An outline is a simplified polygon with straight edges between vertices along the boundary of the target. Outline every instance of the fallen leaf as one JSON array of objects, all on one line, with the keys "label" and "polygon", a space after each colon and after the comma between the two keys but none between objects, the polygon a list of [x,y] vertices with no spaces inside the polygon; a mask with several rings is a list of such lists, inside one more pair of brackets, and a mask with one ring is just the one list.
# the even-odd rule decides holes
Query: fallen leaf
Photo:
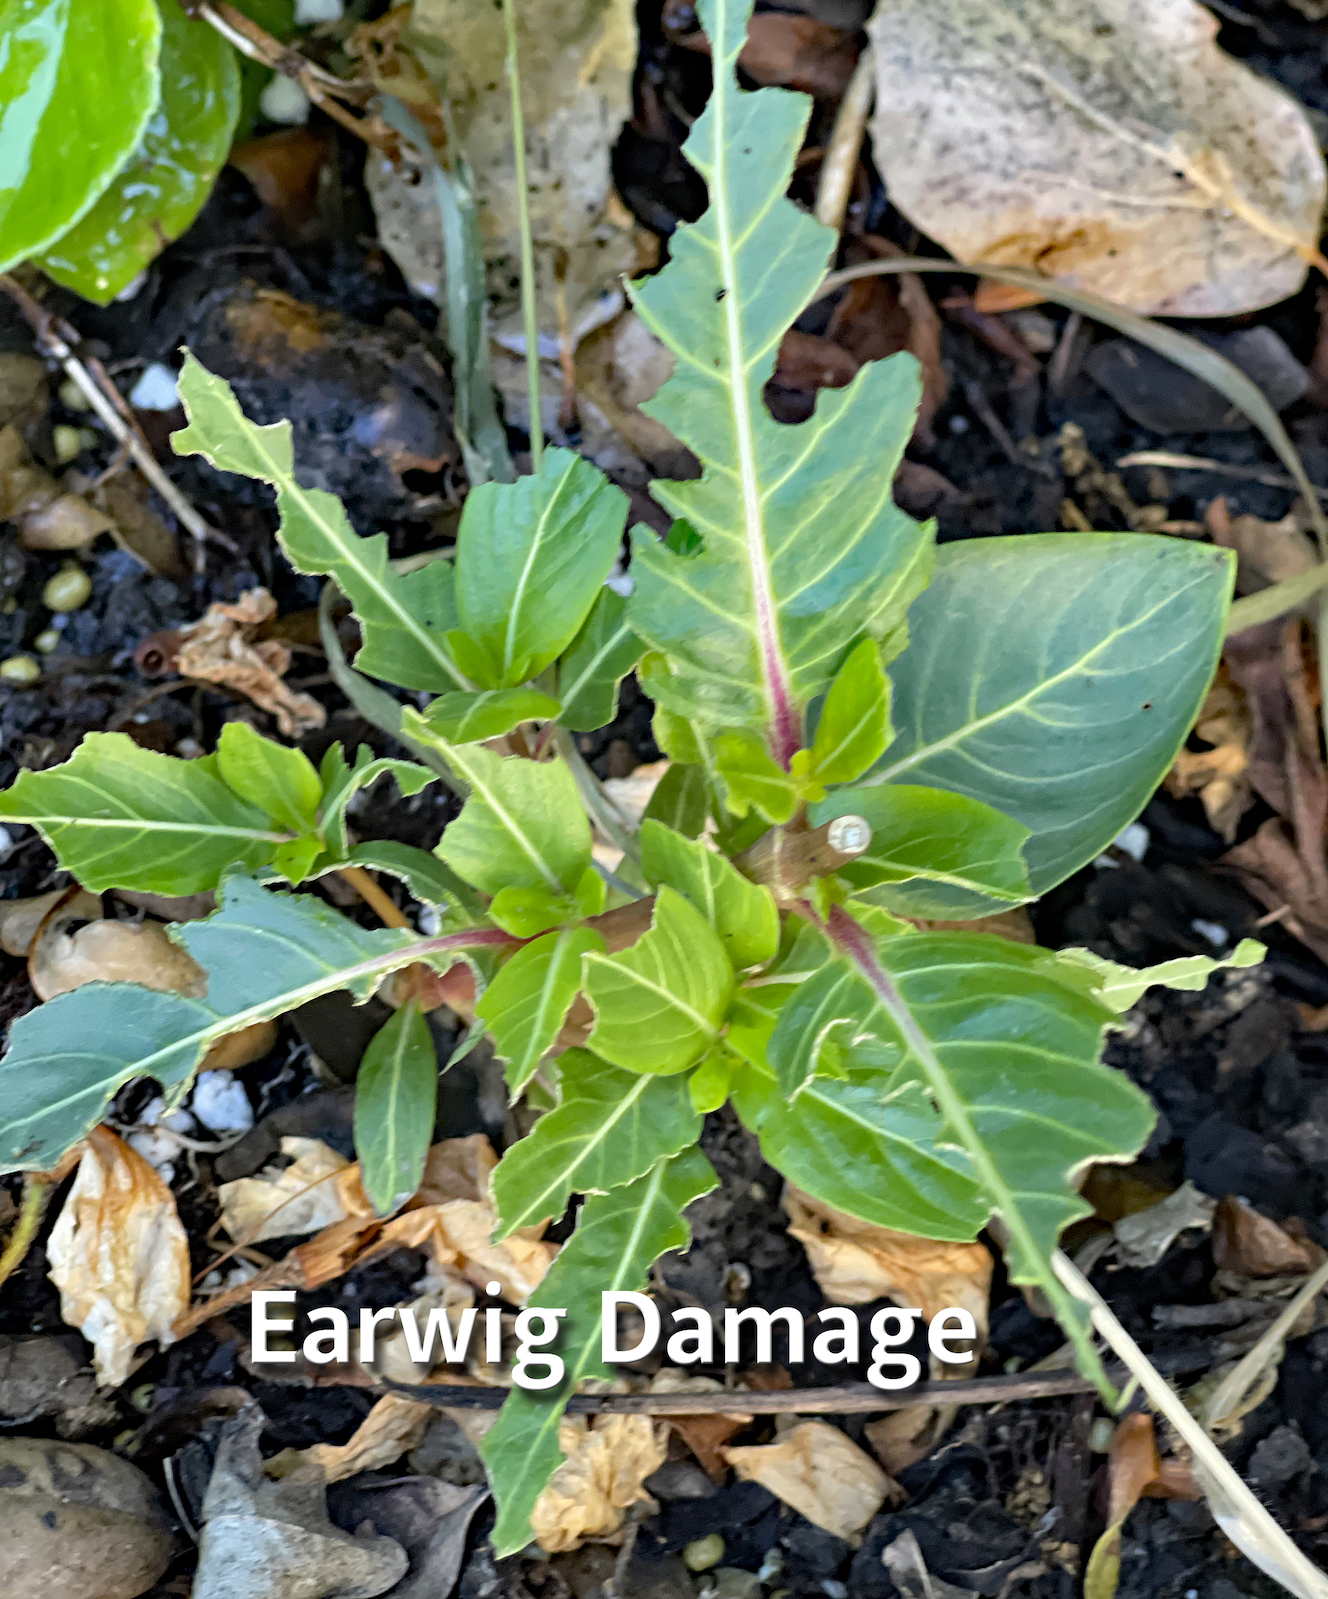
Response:
[{"label": "fallen leaf", "polygon": [[0,947],[8,954],[26,958],[42,924],[62,901],[66,901],[71,914],[86,920],[98,918],[103,914],[100,898],[80,890],[71,898],[69,889],[58,889],[29,898],[0,901]]},{"label": "fallen leaf", "polygon": [[91,544],[100,534],[112,531],[114,523],[108,515],[96,509],[80,496],[72,493],[63,493],[49,504],[27,516],[20,524],[20,542],[26,549],[58,551],[81,549]]},{"label": "fallen leaf", "polygon": [[483,1132],[467,1136],[443,1140],[431,1146],[427,1154],[422,1179],[414,1201],[420,1205],[436,1205],[455,1200],[477,1201],[488,1199],[490,1175],[498,1163],[498,1158],[488,1137]]},{"label": "fallen leaf", "polygon": [[359,1186],[358,1168],[319,1139],[282,1137],[281,1154],[292,1162],[282,1167],[272,1166],[255,1176],[221,1184],[217,1189],[223,1223],[233,1240],[256,1243],[272,1238],[315,1232],[353,1216],[366,1216],[372,1211]]},{"label": "fallen leaf", "polygon": [[[685,1443],[712,1481],[722,1484],[729,1470],[721,1447],[754,1418],[747,1412],[717,1412],[709,1415],[675,1416],[667,1418],[669,1426]],[[667,1393],[724,1392],[723,1384],[714,1379],[693,1375],[679,1368],[663,1367],[652,1380],[648,1392],[655,1394]]]},{"label": "fallen leaf", "polygon": [[610,1539],[622,1525],[626,1508],[640,1501],[652,1502],[642,1483],[665,1461],[668,1427],[646,1415],[564,1416],[559,1427],[559,1443],[565,1458],[537,1499],[531,1513],[531,1529],[536,1541],[547,1554],[571,1551],[588,1539]]},{"label": "fallen leaf", "polygon": [[184,576],[187,569],[180,553],[177,537],[148,503],[146,483],[135,475],[121,474],[111,477],[90,493],[93,501],[110,519],[110,532],[117,545],[155,574],[174,578]]},{"label": "fallen leaf", "polygon": [[364,1471],[378,1470],[393,1463],[419,1443],[434,1412],[432,1405],[396,1394],[388,1394],[378,1400],[345,1445],[315,1444],[303,1449],[286,1448],[264,1463],[265,1475],[275,1479],[288,1477],[301,1467],[319,1467],[327,1484],[338,1482]]},{"label": "fallen leaf", "polygon": [[461,1486],[429,1476],[409,1476],[390,1479],[370,1478],[338,1488],[330,1497],[332,1513],[339,1524],[360,1528],[366,1525],[403,1546],[410,1560],[409,1574],[394,1590],[394,1599],[444,1599],[453,1593],[467,1557],[468,1530],[473,1517],[488,1496],[487,1484]]},{"label": "fallen leaf", "polygon": [[742,1480],[756,1481],[817,1526],[857,1546],[860,1533],[890,1495],[891,1481],[877,1464],[837,1428],[823,1421],[806,1421],[788,1430],[774,1444],[728,1447],[723,1454]]},{"label": "fallen leaf", "polygon": [[276,639],[253,642],[256,629],[276,616],[276,602],[264,588],[254,588],[241,595],[235,604],[212,603],[201,620],[178,630],[178,648],[173,667],[183,676],[222,685],[242,693],[274,717],[283,736],[294,739],[324,724],[327,711],[308,694],[292,692],[281,680],[291,664],[291,649]]},{"label": "fallen leaf", "polygon": [[15,522],[21,546],[36,550],[70,550],[84,548],[113,527],[111,519],[77,494],[65,491],[64,485],[33,460],[18,426],[8,425],[0,429],[0,520]]},{"label": "fallen leaf", "polygon": [[1178,798],[1197,793],[1211,826],[1230,844],[1234,841],[1238,822],[1253,799],[1248,773],[1252,724],[1244,693],[1234,684],[1223,662],[1207,694],[1193,732],[1210,747],[1204,750],[1181,749],[1166,780],[1167,791]]},{"label": "fallen leaf", "polygon": [[824,1205],[786,1182],[782,1203],[790,1221],[789,1234],[803,1244],[816,1280],[828,1302],[844,1305],[866,1304],[886,1296],[901,1307],[919,1309],[927,1323],[942,1310],[953,1307],[971,1312],[979,1334],[970,1363],[963,1365],[932,1362],[934,1376],[961,1376],[974,1370],[986,1338],[993,1257],[981,1243],[941,1243],[864,1222]]},{"label": "fallen leaf", "polygon": [[[746,41],[738,58],[738,67],[758,85],[789,88],[836,104],[844,95],[860,54],[856,29],[835,27],[812,16],[782,11],[764,11],[749,18]],[[710,56],[710,41],[696,26],[696,9],[690,0],[674,0],[663,7],[661,22],[666,38],[683,48]]]},{"label": "fallen leaf", "polygon": [[1212,1228],[1217,1201],[1200,1192],[1189,1179],[1170,1196],[1149,1208],[1122,1217],[1113,1224],[1118,1258],[1123,1265],[1136,1268],[1149,1268],[1158,1264],[1181,1233],[1193,1230],[1207,1232]]},{"label": "fallen leaf", "polygon": [[0,355],[0,427],[7,427],[12,423],[20,429],[39,420],[46,414],[49,398],[45,364],[34,356],[8,352]]},{"label": "fallen leaf", "polygon": [[1208,507],[1203,520],[1214,544],[1236,551],[1238,559],[1237,592],[1242,595],[1257,592],[1287,578],[1299,575],[1318,563],[1318,554],[1305,530],[1303,514],[1294,510],[1277,522],[1269,522],[1252,515],[1230,516],[1225,497],[1219,496]]},{"label": "fallen leaf", "polygon": [[50,1277],[60,1291],[62,1320],[80,1330],[92,1346],[95,1371],[102,1386],[117,1386],[127,1380],[135,1349],[150,1338],[164,1346],[174,1341],[173,1324],[190,1302],[190,1267],[187,1238],[177,1213],[174,1196],[150,1165],[108,1129],[100,1126],[90,1133],[73,1183],[46,1245]]},{"label": "fallen leaf", "polygon": [[[138,923],[101,919],[85,920],[77,899],[47,919],[29,953],[29,975],[34,991],[43,1001],[91,982],[129,982],[157,990],[178,992],[199,998],[206,993],[206,975],[184,949],[171,941],[162,923],[147,921]],[[74,932],[67,930],[71,922],[83,920]]]},{"label": "fallen leaf", "polygon": [[896,1538],[882,1550],[881,1561],[903,1599],[978,1599],[976,1591],[949,1583],[929,1572],[915,1533],[910,1529]]},{"label": "fallen leaf", "polygon": [[408,1384],[428,1381],[435,1370],[445,1369],[447,1382],[459,1381],[457,1369],[445,1365],[441,1351],[435,1343],[430,1353],[435,1357],[423,1362],[412,1361],[402,1330],[402,1324],[408,1314],[420,1328],[427,1326],[432,1311],[441,1310],[446,1314],[455,1336],[459,1331],[462,1314],[475,1306],[475,1290],[455,1268],[431,1264],[428,1288],[402,1308],[401,1322],[385,1329],[376,1340],[374,1359],[367,1369],[375,1379]]},{"label": "fallen leaf", "polygon": [[[538,1238],[544,1227],[521,1230],[497,1244],[489,1242],[497,1220],[492,1205],[487,1201],[455,1200],[413,1209],[394,1219],[404,1243],[406,1236],[413,1240],[410,1247],[426,1249],[437,1264],[455,1267],[473,1286],[483,1289],[489,1281],[499,1282],[501,1297],[514,1305],[523,1306],[542,1280],[559,1248]],[[392,1224],[385,1233],[392,1234]]]},{"label": "fallen leaf", "polygon": [[[1316,245],[1327,183],[1314,129],[1291,95],[1221,52],[1213,41],[1220,21],[1193,0],[976,0],[881,0],[869,25],[879,76],[872,133],[875,157],[891,199],[914,225],[962,261],[1022,265],[1145,314],[1225,317],[1279,302],[1298,291]],[[988,294],[977,301],[984,311],[1009,307]]]},{"label": "fallen leaf", "polygon": [[866,1425],[864,1435],[877,1459],[891,1477],[895,1478],[910,1466],[927,1457],[937,1446],[957,1415],[957,1407],[920,1404],[904,1407]]},{"label": "fallen leaf", "polygon": [[227,163],[243,174],[284,232],[297,241],[316,214],[320,174],[328,153],[328,141],[316,131],[303,126],[274,131],[236,144],[230,152]]},{"label": "fallen leaf", "polygon": [[1266,1277],[1304,1274],[1314,1269],[1325,1256],[1311,1240],[1297,1238],[1236,1196],[1227,1196],[1216,1206],[1212,1226],[1212,1246],[1214,1263],[1218,1269],[1246,1277]]},{"label": "fallen leaf", "polygon": [[1119,1582],[1122,1525],[1142,1496],[1196,1500],[1202,1497],[1186,1465],[1176,1460],[1160,1461],[1156,1445],[1152,1417],[1142,1411],[1125,1416],[1114,1429],[1109,1452],[1108,1469],[1109,1493],[1108,1525],[1094,1546],[1084,1575],[1084,1599],[1113,1599]]}]

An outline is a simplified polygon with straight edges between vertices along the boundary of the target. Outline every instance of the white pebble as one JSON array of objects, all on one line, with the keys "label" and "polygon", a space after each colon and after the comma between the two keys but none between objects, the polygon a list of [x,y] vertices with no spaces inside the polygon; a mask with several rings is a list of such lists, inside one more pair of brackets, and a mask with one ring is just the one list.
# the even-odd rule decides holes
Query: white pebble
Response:
[{"label": "white pebble", "polygon": [[175,1168],[174,1161],[181,1148],[177,1140],[170,1136],[169,1132],[155,1130],[131,1133],[126,1140],[128,1146],[149,1163],[168,1186],[173,1180]]},{"label": "white pebble", "polygon": [[1225,948],[1230,942],[1229,930],[1220,924],[1196,918],[1190,924],[1192,929],[1216,948]]},{"label": "white pebble", "polygon": [[271,122],[290,126],[301,125],[307,121],[310,110],[310,102],[304,90],[297,81],[278,72],[260,95],[259,106],[262,113]]},{"label": "white pebble", "polygon": [[176,373],[163,363],[153,362],[146,367],[129,395],[129,403],[136,409],[145,411],[168,412],[174,409],[180,404]]},{"label": "white pebble", "polygon": [[1114,840],[1114,845],[1137,862],[1141,862],[1147,853],[1150,846],[1151,838],[1150,830],[1141,823],[1137,822],[1128,825]]},{"label": "white pebble", "polygon": [[243,1085],[230,1071],[217,1070],[200,1073],[191,1100],[191,1108],[199,1120],[216,1134],[247,1132],[254,1124],[253,1108]]},{"label": "white pebble", "polygon": [[605,581],[605,586],[622,597],[630,597],[634,587],[634,581],[630,572],[621,570],[611,573]]},{"label": "white pebble", "polygon": [[343,0],[296,0],[295,13],[296,26],[310,26],[325,23],[332,23],[342,20],[344,9]]}]

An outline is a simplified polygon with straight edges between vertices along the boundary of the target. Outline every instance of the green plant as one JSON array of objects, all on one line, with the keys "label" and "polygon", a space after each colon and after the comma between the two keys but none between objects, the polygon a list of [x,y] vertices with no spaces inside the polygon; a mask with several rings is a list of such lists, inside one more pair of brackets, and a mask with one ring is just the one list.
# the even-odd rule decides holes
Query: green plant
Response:
[{"label": "green plant", "polygon": [[[207,998],[100,984],[58,997],[19,1021],[0,1073],[0,1169],[45,1170],[96,1122],[121,1084],[148,1074],[178,1103],[205,1048],[224,1034],[340,988],[363,1000],[402,967],[472,968],[479,1016],[520,1095],[553,1055],[558,1101],[504,1157],[493,1179],[500,1235],[562,1212],[573,1194],[590,1196],[532,1306],[565,1307],[566,1381],[551,1395],[513,1391],[483,1447],[501,1507],[494,1542],[503,1553],[525,1543],[530,1507],[558,1463],[561,1404],[579,1380],[600,1376],[599,1293],[642,1288],[654,1257],[687,1241],[686,1205],[716,1182],[698,1143],[702,1114],[730,1100],[773,1164],[824,1202],[872,1222],[939,1239],[972,1239],[995,1213],[1004,1225],[1011,1276],[1047,1294],[1085,1370],[1109,1393],[1083,1311],[1051,1265],[1059,1231],[1087,1210],[1074,1176],[1088,1161],[1128,1159],[1152,1125],[1147,1100],[1099,1059],[1102,1034],[1137,982],[1203,980],[1212,962],[1146,975],[973,932],[919,931],[910,920],[979,918],[1034,898],[1094,857],[1139,810],[1186,736],[1214,668],[1232,583],[1228,551],[1141,535],[1046,535],[933,547],[933,533],[894,506],[890,485],[919,401],[918,372],[907,356],[871,365],[798,428],[774,424],[761,399],[782,333],[820,284],[835,237],[783,198],[808,113],[801,96],[739,90],[734,71],[749,5],[702,0],[716,89],[686,148],[710,188],[710,210],[674,237],[672,264],[633,292],[640,314],[676,354],[675,374],[650,407],[704,462],[701,479],[654,486],[675,520],[668,540],[634,530],[630,601],[604,587],[624,531],[627,499],[584,460],[552,448],[533,475],[470,493],[452,560],[397,571],[382,536],[356,536],[335,498],[297,483],[288,426],[249,423],[225,383],[188,359],[179,386],[191,421],[174,445],[276,488],[283,548],[300,572],[326,574],[351,601],[364,637],[354,668],[333,668],[428,764],[330,752],[321,765],[232,724],[214,755],[185,763],[140,750],[122,735],[90,735],[64,766],[23,776],[0,799],[0,816],[35,824],[83,885],[185,893],[220,886],[221,909],[175,934],[208,974]],[[367,1190],[385,1210],[401,1200],[423,1156],[435,1064],[413,1005],[403,1007],[363,1070],[356,1127]],[[608,722],[620,678],[634,666],[657,704],[656,735],[674,762],[611,881],[593,863],[590,815],[614,825],[570,735]],[[345,810],[352,791],[388,771],[408,794],[443,776],[466,800],[433,851],[352,843]],[[394,871],[417,899],[443,907],[436,936],[362,928],[295,886],[346,864]],[[394,700],[362,674],[431,696],[422,709]]]},{"label": "green plant", "polygon": [[[0,270],[31,258],[53,279],[102,305],[111,301],[197,215],[226,157],[246,97],[245,79],[254,77],[252,63],[240,63],[232,46],[204,22],[191,19],[177,0],[0,0],[0,103],[7,108],[0,126]],[[290,26],[290,0],[243,0],[240,7],[281,30]]]}]

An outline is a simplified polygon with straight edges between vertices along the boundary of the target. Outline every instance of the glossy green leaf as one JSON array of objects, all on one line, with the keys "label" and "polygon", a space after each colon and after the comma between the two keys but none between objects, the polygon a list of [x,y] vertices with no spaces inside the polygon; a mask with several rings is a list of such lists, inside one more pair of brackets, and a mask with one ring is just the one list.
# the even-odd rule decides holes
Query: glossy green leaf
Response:
[{"label": "glossy green leaf", "polygon": [[651,795],[642,820],[655,820],[687,838],[696,838],[703,832],[709,815],[710,795],[705,773],[699,766],[683,764],[675,761],[671,763]]},{"label": "glossy green leaf", "polygon": [[371,749],[364,745],[358,746],[353,764],[347,764],[341,745],[330,746],[322,761],[319,774],[322,790],[317,812],[317,829],[329,848],[340,857],[349,849],[345,811],[354,795],[387,774],[391,774],[402,797],[413,797],[435,780],[437,774],[414,763],[390,758],[375,758]]},{"label": "glossy green leaf", "polygon": [[264,812],[230,791],[218,776],[213,759],[184,761],[142,749],[123,733],[88,733],[67,762],[41,772],[22,771],[13,785],[0,794],[0,819],[34,825],[55,852],[62,867],[93,893],[117,887],[174,896],[214,889],[231,868],[255,870],[267,864],[288,833],[275,827]]},{"label": "glossy green leaf", "polygon": [[811,770],[822,783],[837,784],[851,782],[881,757],[890,738],[890,686],[881,663],[879,647],[873,639],[864,639],[849,655],[833,681],[822,706],[811,751]]},{"label": "glossy green leaf", "polygon": [[711,727],[757,727],[781,764],[802,744],[802,710],[833,678],[847,643],[864,634],[880,637],[898,622],[927,574],[931,536],[895,506],[889,486],[912,426],[920,394],[917,365],[908,356],[868,363],[846,389],[820,393],[815,416],[797,428],[774,423],[762,399],[782,336],[812,296],[837,243],[836,234],[785,198],[812,102],[777,89],[739,90],[734,65],[745,43],[748,6],[743,0],[700,0],[698,13],[712,50],[714,89],[683,150],[708,185],[710,207],[697,223],[682,223],[670,238],[670,262],[660,273],[630,288],[640,317],[677,357],[673,376],[644,408],[693,449],[706,469],[696,481],[655,483],[651,494],[701,538],[700,553],[678,554],[646,532],[634,533],[630,622],[643,640],[668,656],[671,674],[653,679],[651,691],[678,713]]},{"label": "glossy green leaf", "polygon": [[438,1064],[429,1025],[416,1003],[410,1002],[398,1009],[372,1039],[362,1059],[356,1081],[354,1113],[354,1140],[364,1190],[378,1216],[391,1215],[416,1192],[422,1179],[437,1112]]},{"label": "glossy green leaf", "polygon": [[108,304],[171,242],[183,233],[201,209],[228,154],[241,105],[240,70],[236,50],[211,27],[186,15],[176,0],[159,0],[162,25],[160,64],[161,97],[137,149],[87,214],[41,254],[40,264],[49,277],[100,305]]},{"label": "glossy green leaf", "polygon": [[1267,953],[1265,945],[1246,937],[1228,957],[1188,956],[1143,968],[1123,966],[1082,948],[1069,948],[1046,954],[1038,970],[1077,991],[1086,994],[1119,1015],[1132,1008],[1148,988],[1158,986],[1179,990],[1202,991],[1213,973],[1225,969],[1239,969],[1261,964]]},{"label": "glossy green leaf", "polygon": [[435,852],[464,879],[486,894],[495,895],[505,888],[545,888],[555,893],[574,890],[591,861],[591,834],[571,772],[561,761],[539,762],[499,756],[478,745],[456,746],[438,736],[419,714],[407,708],[403,719],[406,731],[423,742],[435,744],[471,791],[459,817],[448,825]]},{"label": "glossy green leaf", "polygon": [[649,1077],[619,1070],[583,1050],[570,1050],[559,1056],[562,1095],[560,1105],[540,1118],[527,1136],[511,1147],[492,1175],[492,1189],[498,1217],[497,1241],[516,1230],[561,1217],[573,1193],[602,1193],[639,1179],[659,1161],[698,1143],[702,1122],[690,1103],[687,1080],[680,1077]]},{"label": "glossy green leaf", "polygon": [[139,144],[158,102],[162,22],[155,0],[0,0],[0,271],[45,249],[89,210]]},{"label": "glossy green leaf", "polygon": [[48,1170],[101,1119],[112,1096],[133,1077],[149,1077],[161,1084],[169,1108],[179,1104],[206,1049],[226,1034],[284,1013],[330,992],[348,989],[358,1003],[367,999],[386,975],[427,953],[429,946],[406,931],[392,929],[364,930],[315,897],[270,893],[244,877],[231,879],[221,890],[219,911],[207,920],[175,924],[170,933],[208,973],[206,998],[148,989],[131,984],[91,984],[55,997],[13,1023],[9,1050],[0,1064],[0,1100],[6,1109],[0,1137],[0,1170]]},{"label": "glossy green leaf", "polygon": [[218,742],[216,758],[219,775],[234,794],[263,811],[280,827],[298,834],[314,832],[317,826],[317,811],[324,790],[318,772],[304,752],[262,737],[247,723],[235,721],[224,725]]},{"label": "glossy green leaf", "polygon": [[551,696],[531,688],[519,687],[477,692],[453,692],[440,695],[430,702],[422,715],[429,727],[450,743],[461,744],[481,742],[507,733],[524,721],[554,719],[561,710],[560,702]]},{"label": "glossy green leaf", "polygon": [[753,808],[770,823],[784,823],[791,819],[800,801],[799,781],[772,758],[764,740],[754,730],[734,730],[720,732],[714,742],[717,770],[723,784],[726,807],[736,816],[743,817]]},{"label": "glossy green leaf", "polygon": [[1075,533],[973,540],[947,544],[938,553],[935,579],[910,612],[911,644],[892,667],[897,737],[867,781],[944,788],[976,798],[1031,828],[1026,854],[1033,893],[1043,893],[1100,852],[1138,812],[1164,775],[1193,723],[1216,665],[1231,587],[1234,557],[1227,551],[1162,536]]},{"label": "glossy green leaf", "polygon": [[899,915],[946,920],[972,919],[1026,902],[1032,897],[1023,853],[1029,829],[968,796],[942,790],[895,785],[841,789],[811,809],[810,818],[816,826],[841,815],[862,815],[873,829],[868,850],[837,871],[837,877],[873,902]]},{"label": "glossy green leaf", "polygon": [[559,664],[558,691],[563,707],[559,722],[575,731],[593,731],[612,721],[617,711],[619,685],[623,677],[635,667],[645,647],[625,619],[629,600],[606,586],[602,589],[579,635],[564,653]]},{"label": "glossy green leaf", "polygon": [[613,1370],[602,1361],[600,1295],[606,1292],[638,1291],[645,1286],[650,1265],[665,1250],[686,1248],[690,1235],[684,1208],[717,1185],[714,1171],[698,1147],[662,1161],[630,1185],[587,1199],[573,1234],[563,1246],[527,1307],[567,1309],[556,1348],[567,1363],[563,1383],[554,1391],[534,1393],[512,1388],[497,1421],[479,1446],[498,1502],[498,1517],[491,1538],[499,1558],[519,1551],[531,1538],[529,1516],[537,1498],[564,1457],[558,1443],[559,1424],[567,1399],[587,1377],[613,1378]]},{"label": "glossy green leaf", "polygon": [[295,475],[289,422],[258,426],[244,416],[229,385],[187,354],[179,381],[179,393],[191,425],[171,436],[176,454],[200,454],[218,469],[258,479],[275,487],[281,520],[278,538],[297,571],[331,576],[351,601],[365,638],[355,662],[359,670],[399,685],[433,692],[470,688],[444,640],[457,623],[452,563],[437,559],[409,574],[398,574],[389,565],[387,535],[358,536],[351,527],[340,501],[328,492],[301,488]]},{"label": "glossy green leaf", "polygon": [[494,1042],[496,1056],[505,1062],[506,1078],[514,1099],[535,1073],[542,1058],[553,1045],[582,982],[582,956],[605,948],[604,938],[590,928],[579,928],[547,933],[517,951],[501,966],[474,1008],[477,1017],[483,1021]]},{"label": "glossy green leaf", "polygon": [[457,538],[456,597],[460,626],[474,650],[475,679],[485,688],[515,687],[538,675],[573,641],[583,625],[620,550],[628,501],[595,466],[569,450],[547,450],[539,472],[506,484],[490,482],[473,489],[466,501]]},{"label": "glossy green leaf", "polygon": [[778,911],[769,890],[744,878],[729,861],[704,845],[673,832],[658,821],[646,819],[641,829],[642,869],[651,886],[669,885],[687,898],[716,930],[735,969],[741,970],[771,960],[778,949],[780,930]]},{"label": "glossy green leaf", "polygon": [[616,954],[588,954],[584,961],[585,991],[597,1017],[588,1044],[602,1058],[635,1072],[665,1075],[682,1071],[713,1045],[734,989],[733,972],[718,933],[678,891],[663,886],[656,897],[651,927],[633,946]]}]

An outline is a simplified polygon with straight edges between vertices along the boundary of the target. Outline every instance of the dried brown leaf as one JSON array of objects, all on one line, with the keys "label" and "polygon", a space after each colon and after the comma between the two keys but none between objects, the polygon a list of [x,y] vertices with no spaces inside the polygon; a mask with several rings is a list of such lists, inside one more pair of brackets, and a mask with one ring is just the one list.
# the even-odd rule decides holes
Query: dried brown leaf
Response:
[{"label": "dried brown leaf", "polygon": [[1181,749],[1166,780],[1167,791],[1177,797],[1198,794],[1211,826],[1230,844],[1234,839],[1239,820],[1253,799],[1248,774],[1252,724],[1244,692],[1234,684],[1224,663],[1210,688],[1193,731],[1211,747],[1205,750]]},{"label": "dried brown leaf", "polygon": [[122,474],[110,478],[91,493],[94,502],[110,519],[110,534],[119,547],[132,555],[155,574],[174,578],[184,576],[186,571],[176,536],[148,503],[146,485],[142,479]]},{"label": "dried brown leaf", "polygon": [[316,1444],[304,1449],[285,1449],[264,1463],[265,1476],[282,1479],[302,1467],[321,1466],[328,1484],[342,1481],[363,1471],[376,1470],[392,1464],[419,1443],[434,1412],[432,1405],[390,1393],[377,1401],[345,1445]]},{"label": "dried brown leaf", "polygon": [[856,1545],[860,1533],[890,1495],[891,1481],[880,1467],[838,1429],[823,1421],[806,1421],[790,1429],[770,1445],[728,1447],[723,1454],[742,1480],[756,1481],[820,1528]]},{"label": "dried brown leaf", "polygon": [[957,1416],[957,1407],[920,1404],[904,1407],[864,1426],[864,1435],[877,1459],[892,1478],[932,1453]]},{"label": "dried brown leaf", "polygon": [[213,603],[200,621],[178,630],[179,646],[174,665],[181,675],[226,686],[244,695],[273,716],[282,734],[293,739],[324,725],[326,710],[311,696],[290,690],[282,680],[291,663],[290,648],[276,640],[254,641],[257,629],[276,615],[276,602],[264,588],[248,590],[235,604]]},{"label": "dried brown leaf", "polygon": [[135,1349],[150,1338],[167,1345],[174,1340],[173,1325],[190,1301],[190,1268],[187,1237],[177,1214],[174,1196],[150,1165],[107,1128],[98,1127],[89,1134],[75,1179],[47,1244],[49,1273],[60,1292],[62,1319],[80,1330],[93,1347],[94,1365],[100,1384],[115,1386],[127,1380]]},{"label": "dried brown leaf", "polygon": [[287,1137],[281,1138],[281,1154],[292,1162],[282,1167],[271,1167],[255,1176],[219,1185],[218,1194],[223,1222],[232,1239],[248,1243],[318,1231],[351,1217],[372,1214],[359,1186],[358,1168],[318,1139]]},{"label": "dried brown leaf", "polygon": [[622,1527],[624,1510],[637,1502],[651,1500],[642,1483],[666,1460],[667,1427],[647,1416],[564,1417],[559,1427],[559,1443],[566,1457],[538,1498],[531,1513],[531,1526],[536,1542],[550,1555],[575,1549],[586,1539],[608,1539]]},{"label": "dried brown leaf", "polygon": [[1296,1237],[1236,1196],[1227,1196],[1217,1205],[1212,1226],[1213,1260],[1218,1269],[1246,1277],[1266,1277],[1303,1274],[1315,1268],[1323,1257],[1322,1251],[1310,1240]]},{"label": "dried brown leaf", "polygon": [[1095,1545],[1086,1568],[1084,1586],[1085,1599],[1113,1599],[1119,1580],[1121,1532],[1129,1513],[1143,1496],[1197,1500],[1201,1496],[1185,1463],[1174,1459],[1161,1462],[1156,1445],[1152,1417],[1143,1411],[1124,1416],[1113,1432],[1108,1461],[1109,1501],[1108,1526]]}]

